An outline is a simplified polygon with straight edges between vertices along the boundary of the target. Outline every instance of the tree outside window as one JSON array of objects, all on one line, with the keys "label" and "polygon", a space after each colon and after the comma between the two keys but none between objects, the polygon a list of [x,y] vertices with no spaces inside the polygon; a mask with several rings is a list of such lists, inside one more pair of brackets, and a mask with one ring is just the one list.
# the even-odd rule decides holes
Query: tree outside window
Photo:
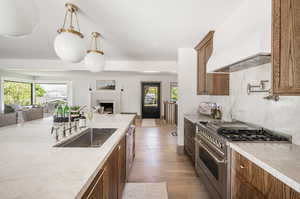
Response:
[{"label": "tree outside window", "polygon": [[32,83],[17,82],[11,81],[4,81],[4,104],[7,105],[16,105],[25,106],[32,105]]},{"label": "tree outside window", "polygon": [[170,87],[170,101],[173,102],[177,102],[178,100],[178,86],[177,82],[171,82]]}]

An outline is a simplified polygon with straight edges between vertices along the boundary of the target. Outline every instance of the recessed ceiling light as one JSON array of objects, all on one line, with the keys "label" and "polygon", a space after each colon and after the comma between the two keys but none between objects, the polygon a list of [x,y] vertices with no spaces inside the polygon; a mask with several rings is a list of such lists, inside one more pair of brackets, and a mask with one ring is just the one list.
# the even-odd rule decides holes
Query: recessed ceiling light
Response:
[{"label": "recessed ceiling light", "polygon": [[148,70],[150,71],[141,71],[144,73],[160,73],[160,71],[154,71]]}]

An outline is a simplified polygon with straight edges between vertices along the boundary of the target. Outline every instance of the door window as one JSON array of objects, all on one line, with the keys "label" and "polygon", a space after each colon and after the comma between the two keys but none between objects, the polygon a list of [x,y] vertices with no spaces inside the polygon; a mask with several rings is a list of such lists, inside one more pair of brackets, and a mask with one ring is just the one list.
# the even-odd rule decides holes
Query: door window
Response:
[{"label": "door window", "polygon": [[158,87],[146,86],[144,88],[145,97],[144,95],[144,106],[151,107],[157,107],[158,105]]}]

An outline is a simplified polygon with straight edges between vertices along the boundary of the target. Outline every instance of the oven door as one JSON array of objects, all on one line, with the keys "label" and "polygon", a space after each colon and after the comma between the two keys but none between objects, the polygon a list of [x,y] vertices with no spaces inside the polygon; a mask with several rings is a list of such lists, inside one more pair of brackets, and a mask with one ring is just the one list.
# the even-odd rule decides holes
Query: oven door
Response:
[{"label": "oven door", "polygon": [[[209,184],[210,188],[211,189],[216,192],[219,197],[223,199],[223,198],[227,198],[226,193],[227,172],[225,155],[223,155],[223,156],[216,151],[213,146],[206,142],[200,139],[196,139],[196,169],[205,175]],[[216,193],[213,193],[213,195],[216,195]]]}]

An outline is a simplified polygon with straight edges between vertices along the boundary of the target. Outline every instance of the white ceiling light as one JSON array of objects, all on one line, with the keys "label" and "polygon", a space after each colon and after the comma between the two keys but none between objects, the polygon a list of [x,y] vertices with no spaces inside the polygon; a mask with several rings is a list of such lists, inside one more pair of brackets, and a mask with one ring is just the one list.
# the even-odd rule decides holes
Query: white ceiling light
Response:
[{"label": "white ceiling light", "polygon": [[37,10],[33,0],[26,0],[28,1],[20,0],[0,0],[0,36],[15,37],[24,36],[32,33],[33,30],[37,22],[37,16],[36,12]]},{"label": "white ceiling light", "polygon": [[[58,34],[59,33],[55,39],[54,44],[54,48],[56,53],[61,60],[77,63],[75,62],[79,62],[84,59],[85,53],[85,44],[83,39],[84,37],[82,33],[81,34],[80,29],[78,21],[77,12],[79,8],[73,4],[67,3],[66,4],[67,10],[65,16],[64,23],[62,28],[58,30]],[[67,23],[69,18],[69,26],[66,28]],[[75,19],[75,24],[74,22]]]},{"label": "white ceiling light", "polygon": [[141,71],[144,73],[160,73],[160,71],[148,70],[150,71]]},{"label": "white ceiling light", "polygon": [[87,54],[85,58],[85,64],[89,71],[94,72],[99,72],[104,70],[105,64],[104,52],[101,49],[99,44],[98,43],[101,37],[100,33],[96,32],[93,32],[92,34],[91,45],[90,49],[87,52]]}]

